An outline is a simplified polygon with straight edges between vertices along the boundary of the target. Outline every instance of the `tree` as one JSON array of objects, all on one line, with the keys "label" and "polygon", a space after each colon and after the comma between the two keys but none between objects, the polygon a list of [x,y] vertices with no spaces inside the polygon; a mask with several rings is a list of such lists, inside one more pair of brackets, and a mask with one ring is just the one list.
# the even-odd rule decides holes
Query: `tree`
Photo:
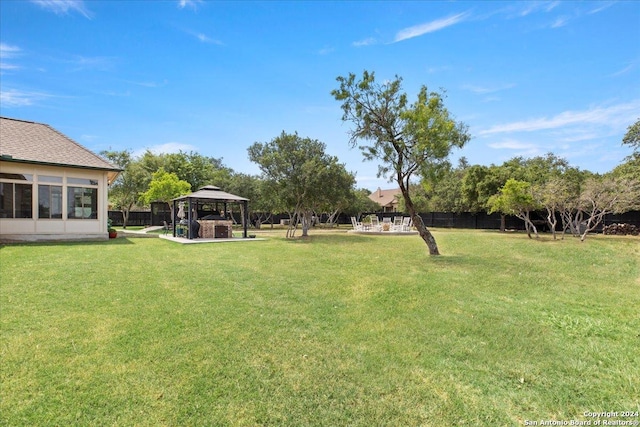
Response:
[{"label": "tree", "polygon": [[227,190],[229,192],[249,199],[250,203],[248,204],[249,210],[248,215],[252,224],[257,228],[270,219],[274,209],[273,199],[268,196],[268,186],[264,180],[257,176],[241,173],[234,173],[231,177]]},{"label": "tree", "polygon": [[104,151],[100,153],[112,163],[122,169],[116,180],[110,185],[109,194],[109,198],[114,207],[122,212],[123,218],[123,228],[126,228],[130,212],[133,207],[139,200],[141,195],[145,190],[150,179],[150,174],[143,169],[139,162],[132,158],[130,151]]},{"label": "tree", "polygon": [[469,211],[469,209],[462,194],[462,180],[469,165],[468,164],[466,158],[462,157],[457,167],[453,167],[449,162],[445,162],[444,167],[436,174],[429,177],[423,177],[421,184],[427,193],[429,200],[429,210],[433,212],[450,212],[459,213]]},{"label": "tree", "polygon": [[581,234],[581,241],[584,241],[588,233],[594,230],[602,221],[607,214],[612,213],[621,213],[638,208],[640,208],[640,182],[638,181],[626,178],[619,178],[609,175],[604,177],[595,176],[590,178],[586,181],[579,200],[579,205],[578,209],[585,214],[586,218],[583,231]]},{"label": "tree", "polygon": [[635,149],[633,150],[640,150],[640,118],[635,123],[629,126],[625,135],[623,138],[623,144],[629,145]]},{"label": "tree", "polygon": [[194,190],[200,188],[205,185],[212,184],[224,189],[229,185],[233,171],[222,163],[222,159],[203,156],[193,151],[188,153],[181,151],[177,153],[166,153],[156,154],[147,150],[139,161],[150,174],[162,168],[169,173],[173,173],[181,180],[188,182]]},{"label": "tree", "polygon": [[339,201],[353,186],[355,181],[352,174],[346,172],[343,164],[338,163],[338,159],[325,153],[325,145],[319,141],[300,137],[297,133],[288,134],[283,131],[279,136],[266,143],[257,142],[248,148],[250,160],[258,164],[265,180],[269,183],[269,187],[276,207],[287,211],[290,216],[290,225],[286,233],[287,238],[294,237],[298,224],[302,224],[302,236],[306,237],[312,222],[313,213]]},{"label": "tree", "polygon": [[162,167],[159,170],[153,173],[149,188],[143,195],[143,200],[148,204],[154,201],[158,201],[168,203],[170,207],[172,222],[175,217],[173,210],[173,205],[171,201],[176,198],[189,193],[191,189],[191,185],[187,182],[179,179],[175,173],[168,173]]},{"label": "tree", "polygon": [[525,228],[530,239],[532,230],[537,238],[539,237],[537,229],[531,219],[530,212],[539,207],[533,195],[530,183],[509,178],[498,194],[493,196],[489,199],[488,204],[490,208],[490,212],[500,212],[516,216],[525,222]]},{"label": "tree", "polygon": [[497,193],[507,180],[502,180],[497,171],[498,167],[494,166],[489,167],[481,165],[474,165],[466,169],[461,184],[461,196],[464,203],[470,211],[475,213],[489,209],[487,203],[490,197]]},{"label": "tree", "polygon": [[367,189],[362,188],[360,189],[352,189],[351,194],[349,205],[344,209],[344,213],[358,218],[362,213],[369,212],[373,212],[379,209],[380,207],[377,203],[369,198],[369,195],[372,193]]},{"label": "tree", "polygon": [[337,220],[340,213],[346,210],[353,201],[354,193],[355,179],[353,174],[349,172],[343,167],[332,167],[327,170],[327,183],[334,187],[331,192],[325,192],[324,199],[319,200],[316,209],[316,213],[319,218],[321,213],[326,213],[328,217],[326,224],[333,226]]},{"label": "tree", "polygon": [[640,151],[633,153],[625,159],[625,161],[619,165],[611,172],[614,177],[621,178],[625,178],[634,181],[640,181]]},{"label": "tree", "polygon": [[434,237],[424,224],[413,203],[410,192],[410,185],[414,175],[429,176],[447,159],[453,147],[462,147],[470,138],[466,125],[453,119],[444,105],[443,94],[434,92],[428,92],[426,86],[422,86],[415,103],[409,105],[406,93],[402,93],[402,79],[396,75],[394,80],[380,84],[375,81],[374,73],[364,72],[362,77],[358,82],[355,75],[350,73],[347,77],[337,77],[340,87],[331,92],[332,96],[342,103],[343,121],[351,122],[354,127],[349,133],[351,146],[356,147],[359,141],[364,142],[359,147],[366,160],[379,160],[378,175],[387,177],[391,173],[400,188],[405,205],[420,235],[428,247],[430,255],[439,255],[438,246]]}]

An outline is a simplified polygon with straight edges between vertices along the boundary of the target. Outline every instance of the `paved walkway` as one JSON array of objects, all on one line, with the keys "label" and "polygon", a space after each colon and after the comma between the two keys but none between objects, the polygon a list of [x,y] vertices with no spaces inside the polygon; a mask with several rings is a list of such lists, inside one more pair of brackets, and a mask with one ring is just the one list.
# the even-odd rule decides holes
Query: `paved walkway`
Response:
[{"label": "paved walkway", "polygon": [[383,231],[361,230],[348,230],[347,233],[351,234],[374,235],[393,235],[397,236],[406,235],[415,235],[419,234],[418,231]]},{"label": "paved walkway", "polygon": [[159,238],[175,242],[182,244],[190,244],[213,243],[238,242],[244,242],[259,241],[268,240],[265,238],[241,238],[237,237],[233,238],[205,238],[189,239],[182,237],[175,237],[171,234],[164,235],[160,234]]},{"label": "paved walkway", "polygon": [[143,229],[137,230],[123,229],[118,231],[118,235],[120,236],[135,235],[141,237],[154,237],[154,238],[159,236],[158,234],[148,233],[146,232],[152,231],[159,230],[163,229],[163,226],[150,226],[152,227],[147,227]]}]

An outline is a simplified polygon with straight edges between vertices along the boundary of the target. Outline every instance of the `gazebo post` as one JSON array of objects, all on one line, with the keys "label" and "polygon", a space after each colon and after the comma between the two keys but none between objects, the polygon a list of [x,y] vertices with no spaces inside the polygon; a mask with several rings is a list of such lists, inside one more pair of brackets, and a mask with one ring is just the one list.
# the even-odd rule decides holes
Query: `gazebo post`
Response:
[{"label": "gazebo post", "polygon": [[192,212],[192,199],[188,197],[188,212],[187,219],[188,217],[187,232],[188,238],[190,241],[193,237],[191,232]]},{"label": "gazebo post", "polygon": [[176,223],[175,218],[176,220],[176,201],[175,199],[172,201],[173,205],[173,209],[171,210],[172,216],[171,220],[172,228],[172,235],[175,239],[176,235]]},{"label": "gazebo post", "polygon": [[248,235],[247,233],[248,229],[248,200],[247,202],[246,200],[242,202],[243,206],[243,238],[247,239]]}]

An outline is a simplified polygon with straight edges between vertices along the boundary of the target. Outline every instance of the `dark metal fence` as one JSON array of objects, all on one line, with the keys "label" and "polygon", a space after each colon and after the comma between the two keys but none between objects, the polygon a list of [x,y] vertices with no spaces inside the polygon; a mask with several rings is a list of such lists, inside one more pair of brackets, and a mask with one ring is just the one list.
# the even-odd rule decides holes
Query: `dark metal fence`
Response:
[{"label": "dark metal fence", "polygon": [[[146,226],[151,224],[151,211],[133,211],[129,213],[127,225],[132,226]],[[121,211],[109,211],[108,214],[109,218],[111,219],[114,226],[123,226],[123,216]]]},{"label": "dark metal fence", "polygon": [[[483,212],[475,213],[456,213],[433,212],[419,214],[427,227],[442,228],[483,229],[501,229],[501,215],[497,213],[489,214]],[[154,215],[151,211],[132,211],[129,215],[128,225],[135,226],[162,225],[162,221],[170,222],[170,212],[159,208]],[[620,214],[612,214],[605,216],[603,223],[595,231],[601,232],[603,226],[615,223],[625,223],[640,227],[640,211],[633,211]],[[512,216],[505,216],[505,229],[524,230],[524,222],[516,217]],[[549,231],[545,219],[547,214],[543,212],[536,212],[532,214],[532,219],[540,231]],[[275,225],[286,224],[289,218],[285,213],[271,216],[271,221],[262,226],[267,228],[271,222]],[[109,211],[109,216],[115,226],[120,226],[124,223],[121,211]],[[406,213],[395,212],[397,213],[365,213],[361,217],[371,214],[377,215],[379,218],[399,216],[406,216]],[[350,216],[341,214],[338,219],[337,224],[351,224]],[[237,223],[241,221],[239,213],[233,213]],[[319,219],[322,224],[327,220],[326,214]],[[561,228],[561,221],[559,217],[557,228]]]}]

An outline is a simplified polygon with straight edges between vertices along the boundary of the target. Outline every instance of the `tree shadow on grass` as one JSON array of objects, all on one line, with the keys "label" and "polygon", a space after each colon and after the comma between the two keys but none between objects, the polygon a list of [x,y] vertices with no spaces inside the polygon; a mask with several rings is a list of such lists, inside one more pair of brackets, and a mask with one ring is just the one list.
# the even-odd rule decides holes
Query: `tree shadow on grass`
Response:
[{"label": "tree shadow on grass", "polygon": [[371,236],[347,234],[344,234],[312,234],[306,237],[296,236],[294,238],[284,239],[287,242],[291,244],[308,244],[312,243],[327,244],[351,244],[360,242],[364,243],[368,243],[375,239]]},{"label": "tree shadow on grass", "polygon": [[0,244],[0,249],[7,247],[59,247],[63,246],[65,247],[88,246],[111,246],[128,245],[135,244],[128,238],[124,238],[120,237],[120,238],[105,240],[90,240],[68,241],[53,241],[31,242],[20,242],[4,243]]}]

